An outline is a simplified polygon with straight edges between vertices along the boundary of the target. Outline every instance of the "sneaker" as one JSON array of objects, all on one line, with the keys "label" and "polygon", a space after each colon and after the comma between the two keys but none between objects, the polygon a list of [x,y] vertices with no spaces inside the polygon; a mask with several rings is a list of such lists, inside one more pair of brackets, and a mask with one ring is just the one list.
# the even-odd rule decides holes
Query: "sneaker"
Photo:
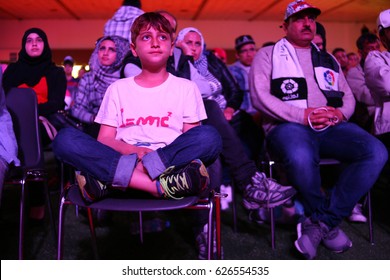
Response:
[{"label": "sneaker", "polygon": [[[200,260],[204,260],[208,259],[207,248],[207,240],[208,224],[205,224],[202,230],[196,237],[196,244],[198,251],[198,259]],[[216,235],[216,231],[214,228],[213,243],[213,247],[212,245],[213,253],[213,259],[217,259],[217,248]],[[224,258],[223,247],[221,247],[221,259],[223,259]]]},{"label": "sneaker", "polygon": [[173,166],[169,167],[164,173],[160,175],[159,180],[161,188],[166,198],[181,199],[186,196],[198,195],[203,192],[206,188],[209,182],[209,176],[206,168],[202,162],[198,158],[183,168],[177,169]]},{"label": "sneaker", "polygon": [[275,180],[267,178],[265,174],[257,172],[252,178],[252,183],[246,186],[244,192],[243,199],[244,207],[249,210],[257,209],[265,206],[268,208],[278,206],[283,204],[290,199],[296,194],[296,190],[290,186],[283,186],[277,183]]},{"label": "sneaker", "polygon": [[356,204],[352,211],[351,215],[348,218],[349,221],[354,222],[365,223],[367,222],[367,218],[364,215],[362,209],[362,205],[360,204]]},{"label": "sneaker", "polygon": [[[303,212],[302,214],[300,209],[301,205],[297,200],[293,201],[294,200],[289,200],[281,205],[273,208],[274,210],[274,221],[278,224],[296,224],[303,216]],[[271,214],[269,209],[263,207],[258,209],[252,210],[249,211],[249,221],[259,224],[270,223],[271,219]]]},{"label": "sneaker", "polygon": [[323,239],[323,245],[328,249],[333,252],[337,253],[341,253],[347,251],[348,249],[352,247],[352,242],[349,238],[339,227],[335,227],[327,233],[327,234]]},{"label": "sneaker", "polygon": [[80,189],[82,195],[86,203],[91,203],[100,199],[108,195],[109,191],[106,185],[94,178],[88,174],[77,172],[76,173],[76,180]]},{"label": "sneaker", "polygon": [[318,246],[329,231],[327,226],[321,222],[317,222],[315,223],[310,220],[310,218],[306,218],[303,222],[297,225],[297,233],[298,237],[294,244],[297,250],[306,258],[311,260],[315,258],[316,256]]}]

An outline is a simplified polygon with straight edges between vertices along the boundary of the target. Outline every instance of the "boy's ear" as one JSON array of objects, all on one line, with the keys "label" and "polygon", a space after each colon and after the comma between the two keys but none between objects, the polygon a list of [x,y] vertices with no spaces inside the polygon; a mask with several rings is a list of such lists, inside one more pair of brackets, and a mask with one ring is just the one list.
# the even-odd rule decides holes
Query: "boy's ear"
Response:
[{"label": "boy's ear", "polygon": [[130,46],[131,51],[134,56],[137,57],[138,57],[137,53],[136,52],[134,43],[131,43]]},{"label": "boy's ear", "polygon": [[174,55],[173,54],[174,47],[175,43],[173,41],[171,44],[170,56]]}]

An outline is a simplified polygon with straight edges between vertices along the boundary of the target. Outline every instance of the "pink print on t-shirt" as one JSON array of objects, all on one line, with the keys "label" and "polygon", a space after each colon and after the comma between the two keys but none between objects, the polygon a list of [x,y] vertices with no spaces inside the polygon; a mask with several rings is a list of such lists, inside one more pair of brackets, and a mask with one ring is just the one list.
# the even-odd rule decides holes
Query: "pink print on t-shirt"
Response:
[{"label": "pink print on t-shirt", "polygon": [[[127,118],[120,126],[120,128],[122,128],[136,125],[139,126],[144,126],[146,125],[160,127],[169,127],[169,126],[168,122],[170,117],[172,116],[172,112],[167,112],[168,115],[163,117],[154,116],[150,116],[134,118]],[[122,116],[122,120],[124,119],[123,116],[123,109],[121,109]]]}]

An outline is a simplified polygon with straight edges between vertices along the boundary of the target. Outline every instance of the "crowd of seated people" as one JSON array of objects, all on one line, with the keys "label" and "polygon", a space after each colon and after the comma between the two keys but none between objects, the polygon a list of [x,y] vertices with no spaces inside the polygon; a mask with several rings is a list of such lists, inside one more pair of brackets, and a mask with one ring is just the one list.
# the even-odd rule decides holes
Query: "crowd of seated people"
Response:
[{"label": "crowd of seated people", "polygon": [[[236,190],[241,193],[243,206],[251,218],[266,220],[259,208],[291,206],[291,202],[296,199],[303,208],[293,222],[297,224],[296,249],[307,259],[315,259],[320,243],[333,252],[344,252],[352,246],[352,241],[339,226],[343,218],[361,222],[366,221],[361,209],[361,199],[374,185],[388,158],[389,145],[387,123],[378,123],[379,113],[386,117],[387,99],[383,97],[388,90],[377,61],[381,56],[379,38],[372,33],[362,34],[357,41],[358,54],[348,54],[343,48],[335,48],[331,54],[326,49],[325,27],[315,20],[322,13],[320,9],[304,1],[296,0],[288,5],[282,26],[285,36],[276,42],[267,43],[258,49],[251,35],[244,34],[236,38],[234,45],[236,60],[233,64],[219,59],[213,51],[206,49],[205,38],[200,30],[194,27],[184,27],[176,36],[177,20],[170,12],[161,10],[145,14],[141,7],[141,1],[126,0],[104,27],[104,36],[97,40],[89,61],[90,70],[79,79],[72,77],[73,57],[66,56],[61,67],[54,65],[46,33],[38,28],[28,29],[24,34],[18,60],[6,68],[2,80],[5,95],[14,87],[31,87],[37,94],[39,114],[50,120],[59,131],[53,145],[56,157],[81,171],[78,180],[83,197],[89,203],[102,199],[118,186],[141,190],[159,198],[178,199],[184,196],[202,193],[209,180],[206,168],[218,159],[222,161]],[[346,168],[339,174],[335,184],[326,195],[322,192],[319,160],[324,157],[334,158],[346,164]],[[258,164],[265,152],[283,163],[287,186],[268,178]],[[30,193],[30,219],[44,219],[44,202],[43,187],[36,187]],[[205,217],[197,217],[195,235],[200,258],[205,258]],[[70,116],[83,124],[83,131],[61,126],[57,120],[59,112],[67,109]],[[14,154],[7,154],[0,150],[0,185],[10,165],[17,165],[18,161]],[[357,110],[356,100],[367,108],[367,119],[358,125],[350,121],[352,116],[364,119],[363,112]],[[386,26],[381,25],[380,38],[386,49],[390,45]],[[150,128],[152,124],[144,120],[153,115],[161,118],[160,126]],[[6,142],[15,149],[14,136],[8,124]],[[42,128],[42,139],[46,144],[51,142]],[[185,188],[178,178],[186,178],[190,187]],[[385,14],[381,23],[387,25],[389,15]],[[302,28],[308,30],[304,35],[296,31]],[[186,103],[181,96],[183,92],[190,101]],[[1,95],[0,104],[3,111],[4,99]],[[2,119],[8,115],[0,111]],[[291,59],[283,60],[284,55]]]}]

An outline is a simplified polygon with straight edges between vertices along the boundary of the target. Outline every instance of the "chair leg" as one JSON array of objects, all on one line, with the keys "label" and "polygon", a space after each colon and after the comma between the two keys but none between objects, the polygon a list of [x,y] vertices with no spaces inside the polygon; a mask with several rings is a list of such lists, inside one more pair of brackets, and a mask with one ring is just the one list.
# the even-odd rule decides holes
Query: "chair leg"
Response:
[{"label": "chair leg", "polygon": [[51,224],[52,228],[53,236],[54,243],[57,243],[57,234],[55,217],[54,217],[52,204],[48,187],[47,180],[45,180],[44,185],[46,198],[47,202],[47,206],[49,214]]},{"label": "chair leg", "polygon": [[232,188],[231,192],[232,196],[232,203],[233,225],[233,230],[236,234],[238,230],[237,227],[237,218],[236,201],[236,196],[234,191],[235,189],[234,183],[232,183]]},{"label": "chair leg", "polygon": [[25,206],[26,186],[26,178],[23,178],[22,183],[21,191],[20,204],[20,210],[19,229],[19,239],[18,256],[19,260],[22,260],[23,258],[23,253],[24,233],[24,227],[25,221],[24,223],[25,215]]},{"label": "chair leg", "polygon": [[372,211],[371,199],[371,195],[370,191],[369,191],[366,196],[368,211],[368,216],[369,234],[369,240],[372,246],[373,244],[374,246],[374,237],[373,228]]},{"label": "chair leg", "polygon": [[217,259],[219,259],[219,261],[222,257],[221,246],[221,197],[220,195],[216,195],[215,198],[215,216],[216,222],[215,220],[216,228],[216,236],[217,254]]},{"label": "chair leg", "polygon": [[63,258],[63,238],[64,234],[63,229],[64,223],[64,219],[65,201],[65,197],[62,197],[61,200],[59,210],[59,220],[58,225],[57,250],[57,258],[58,260],[62,260]]},{"label": "chair leg", "polygon": [[271,246],[274,251],[275,247],[275,225],[274,212],[274,208],[272,207],[268,209],[270,212],[270,218],[271,234]]},{"label": "chair leg", "polygon": [[142,211],[137,212],[139,213],[139,231],[140,241],[142,245],[144,240],[143,237],[143,220]]},{"label": "chair leg", "polygon": [[98,253],[97,247],[96,236],[95,230],[93,222],[92,212],[91,208],[87,208],[88,219],[89,221],[89,226],[91,235],[91,239],[93,251],[96,260],[97,259],[99,258]]},{"label": "chair leg", "polygon": [[[275,247],[275,221],[274,212],[274,208],[272,207],[273,208],[268,208],[268,211],[270,211],[270,216],[271,234],[271,246],[274,251]],[[276,163],[273,161],[269,161],[269,174],[270,178],[273,178],[273,165]]]},{"label": "chair leg", "polygon": [[208,223],[208,260],[212,260],[213,244],[213,235],[214,231],[213,214],[214,209],[213,204],[214,204],[212,199],[211,198],[208,204],[209,208]]}]

